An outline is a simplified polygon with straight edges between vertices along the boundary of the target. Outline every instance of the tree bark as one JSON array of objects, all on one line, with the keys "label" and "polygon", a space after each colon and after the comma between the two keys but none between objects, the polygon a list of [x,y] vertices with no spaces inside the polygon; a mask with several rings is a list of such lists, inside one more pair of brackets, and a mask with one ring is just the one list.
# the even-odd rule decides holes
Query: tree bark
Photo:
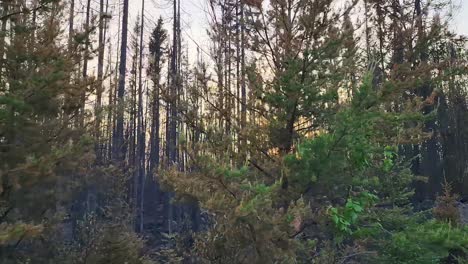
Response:
[{"label": "tree bark", "polygon": [[122,25],[122,29],[120,55],[119,78],[118,88],[117,95],[117,102],[116,129],[115,134],[113,138],[113,154],[115,162],[123,162],[125,154],[124,149],[124,139],[123,135],[124,125],[124,104],[125,88],[126,66],[126,62],[128,35],[128,20],[129,0],[124,0],[123,8]]},{"label": "tree bark", "polygon": [[[86,36],[85,41],[85,46],[83,62],[83,70],[82,75],[83,79],[87,84],[88,73],[88,63],[89,51],[89,47],[90,37],[89,39],[90,31],[90,18],[91,4],[91,0],[88,0],[87,3],[86,9],[85,28],[85,32]],[[86,89],[82,92],[81,98],[80,127],[83,128],[84,126],[85,119],[86,95]],[[87,85],[85,86],[87,89]]]},{"label": "tree bark", "polygon": [[140,188],[137,195],[139,196],[139,221],[137,221],[137,231],[141,233],[143,230],[143,219],[144,215],[143,208],[145,175],[144,171],[145,165],[145,132],[143,129],[143,88],[142,82],[143,60],[143,48],[144,26],[144,22],[145,0],[142,0],[142,14],[140,28],[139,56],[139,65],[138,88],[138,112],[137,116],[138,120],[137,127],[137,165],[139,184]]},{"label": "tree bark", "polygon": [[102,104],[103,82],[104,63],[105,47],[106,23],[106,19],[104,12],[104,0],[100,0],[99,19],[99,24],[98,55],[97,80],[96,98],[95,111],[95,137],[96,143],[95,148],[97,159],[98,164],[102,162],[102,148],[100,139],[101,137],[101,122],[102,118],[101,113]]}]

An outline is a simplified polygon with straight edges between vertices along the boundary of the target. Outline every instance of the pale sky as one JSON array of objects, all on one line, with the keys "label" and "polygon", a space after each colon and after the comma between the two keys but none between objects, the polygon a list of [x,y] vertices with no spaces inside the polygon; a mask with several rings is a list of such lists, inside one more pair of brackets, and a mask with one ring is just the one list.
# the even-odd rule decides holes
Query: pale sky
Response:
[{"label": "pale sky", "polygon": [[457,0],[459,1],[458,5],[460,6],[454,9],[454,21],[452,25],[452,26],[457,33],[462,34],[466,36],[468,36],[468,0]]},{"label": "pale sky", "polygon": [[[206,11],[210,0],[180,0],[181,5],[183,44],[186,50],[189,54],[189,63],[193,65],[197,57],[197,47],[208,66],[212,66],[212,61],[207,57],[205,53],[209,53],[210,46],[210,42],[207,35],[208,20]],[[156,22],[160,16],[162,16],[170,36],[172,21],[172,4],[173,0],[145,0],[145,17],[146,21],[145,28],[145,46],[148,47],[149,35],[154,28]],[[109,13],[113,15],[108,35],[110,41],[111,49],[107,46],[106,53],[110,52],[110,54],[106,54],[106,60],[109,65],[114,65],[119,47],[117,46],[118,32],[120,22],[118,7],[121,6],[122,0],[109,0]],[[457,33],[468,36],[468,0],[453,0],[454,6],[452,9],[453,18],[450,23],[451,29]],[[129,0],[130,4],[129,33],[133,31],[137,15],[141,13],[141,4],[142,0]],[[78,12],[76,24],[79,25],[84,23],[84,4],[87,0],[78,0],[76,6],[75,12]],[[99,0],[92,0],[92,10],[93,14],[97,14],[99,9]],[[96,74],[96,58],[90,63],[90,70]],[[148,50],[146,47],[144,56],[148,56]],[[131,36],[129,42],[128,50],[130,51]],[[94,104],[90,101],[90,108]],[[145,65],[147,61],[145,58]]]},{"label": "pale sky", "polygon": [[[207,22],[208,20],[206,11],[209,0],[180,0],[181,4],[182,26],[183,39],[189,54],[190,63],[193,63],[197,53],[197,45],[202,53],[209,53],[210,42],[206,33],[208,26]],[[145,31],[145,41],[147,46],[149,39],[149,35],[154,27],[155,23],[161,15],[164,19],[165,23],[170,35],[172,20],[172,4],[173,0],[145,0],[145,16],[146,20]],[[453,19],[450,23],[451,28],[459,34],[468,35],[468,0],[453,0],[454,4],[452,9]],[[112,48],[113,52],[116,52],[118,48],[115,44],[117,43],[117,35],[119,20],[118,3],[123,2],[120,0],[109,0],[109,11],[113,16],[109,36],[111,40]],[[142,0],[129,0],[130,4],[130,20],[129,31],[131,32],[134,26],[137,15],[141,13],[141,4]],[[83,4],[87,1],[83,0],[79,0],[76,11],[80,13],[79,9],[83,10]],[[94,14],[98,12],[98,0],[92,0],[93,6]]]},{"label": "pale sky", "polygon": [[[208,52],[209,46],[209,40],[207,39],[206,30],[208,28],[206,11],[209,0],[180,0],[181,2],[183,37],[185,41],[189,46],[190,58],[195,58],[197,45],[202,49]],[[468,36],[468,0],[453,0],[454,5],[452,10],[453,16],[453,21],[450,22],[450,26],[456,33]],[[170,27],[172,12],[172,0],[146,0],[147,10],[144,15],[150,20],[154,20],[161,15],[166,19],[166,23],[169,29]],[[141,0],[129,0],[132,2],[131,7],[132,9],[130,13],[134,16],[138,13],[141,8]]]}]

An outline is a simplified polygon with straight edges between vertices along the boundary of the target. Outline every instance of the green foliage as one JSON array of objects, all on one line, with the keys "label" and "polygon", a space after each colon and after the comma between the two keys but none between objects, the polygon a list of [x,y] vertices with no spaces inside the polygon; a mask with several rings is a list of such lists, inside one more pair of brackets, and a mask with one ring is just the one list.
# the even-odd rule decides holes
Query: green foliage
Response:
[{"label": "green foliage", "polygon": [[73,264],[78,263],[94,263],[98,264],[113,263],[144,264],[154,263],[148,259],[143,252],[144,248],[144,241],[140,238],[130,229],[128,225],[124,225],[117,221],[113,222],[108,220],[104,221],[100,220],[98,216],[94,213],[85,215],[83,219],[77,222],[76,237],[71,244],[62,245],[58,245],[54,259],[55,263]]},{"label": "green foliage", "polygon": [[317,181],[319,177],[323,176],[323,171],[327,172],[333,169],[339,169],[345,161],[340,157],[333,154],[330,149],[336,140],[333,135],[325,134],[317,137],[312,140],[307,140],[298,146],[296,155],[290,155],[285,158],[285,164],[291,168],[291,177],[296,180],[301,184],[309,184]]},{"label": "green foliage", "polygon": [[440,221],[445,221],[453,224],[457,224],[460,220],[460,213],[458,209],[456,204],[459,196],[452,194],[452,187],[449,183],[445,181],[443,188],[443,195],[439,195],[436,200],[436,205],[433,209],[433,213],[436,219]]},{"label": "green foliage", "polygon": [[[350,8],[336,9],[334,1],[269,1],[269,10],[262,10],[262,1],[210,1],[214,26],[210,36],[215,42],[210,51],[215,55],[217,87],[213,87],[209,70],[199,55],[200,72],[185,69],[187,58],[183,51],[174,49],[171,68],[176,67],[176,76],[170,73],[166,82],[175,88],[169,92],[161,83],[166,63],[168,33],[160,17],[149,43],[150,59],[148,73],[155,85],[150,97],[138,100],[152,108],[137,107],[137,76],[139,43],[137,33],[131,43],[135,50],[129,91],[131,100],[113,102],[114,90],[97,92],[94,138],[88,133],[86,96],[93,93],[94,83],[81,70],[81,61],[91,59],[93,51],[88,24],[85,32],[70,32],[70,47],[64,44],[62,0],[2,1],[0,48],[0,263],[151,263],[145,255],[144,241],[132,231],[136,222],[145,223],[138,205],[145,206],[147,188],[144,174],[146,146],[136,149],[136,143],[151,142],[152,160],[159,164],[160,109],[164,106],[177,117],[175,130],[168,129],[165,143],[178,143],[173,152],[181,162],[167,162],[158,176],[162,188],[177,192],[176,201],[196,201],[212,224],[200,233],[187,235],[162,234],[171,246],[184,239],[188,248],[161,248],[155,255],[164,262],[236,263],[447,263],[468,258],[467,226],[455,226],[459,219],[455,197],[447,185],[433,212],[435,220],[426,212],[416,213],[408,206],[414,178],[401,146],[411,146],[419,152],[426,146],[420,143],[427,138],[444,137],[460,130],[463,109],[449,109],[454,114],[447,131],[431,135],[429,125],[439,114],[433,105],[444,89],[433,89],[433,85],[463,86],[464,76],[460,68],[453,76],[440,57],[424,53],[448,53],[443,49],[455,49],[451,43],[431,42],[443,34],[436,21],[427,33],[422,25],[433,11],[428,4],[423,16],[415,15],[416,6],[372,0],[366,7],[366,56],[361,56],[350,15],[358,1],[348,1]],[[124,136],[111,134],[127,126],[124,163],[105,166],[98,150],[103,142]],[[161,201],[164,221],[183,218],[185,211],[172,209],[157,185],[152,190]],[[464,178],[466,150],[449,154],[442,150],[448,162],[453,159],[459,168],[444,173]],[[105,122],[99,113],[103,94],[109,97],[109,116]],[[114,119],[113,103],[126,107],[124,122]],[[86,209],[67,219],[71,204],[79,206],[86,199]],[[448,94],[448,102],[466,101],[466,94]],[[106,25],[108,14],[98,14],[100,27]],[[374,45],[380,48],[377,65],[373,65]],[[447,65],[465,65],[453,56]],[[150,127],[152,137],[146,141],[144,130]],[[245,3],[260,9],[242,11]],[[174,24],[174,41],[182,42]],[[361,76],[362,68],[375,70]],[[150,112],[154,122],[143,121]],[[376,31],[368,29],[368,23],[378,26]],[[398,22],[388,10],[399,13]],[[454,134],[461,143],[465,136]],[[96,86],[104,88],[101,78]],[[133,166],[138,161],[141,171]],[[221,13],[214,8],[222,5]],[[100,133],[106,127],[109,133]]]},{"label": "green foliage", "polygon": [[[346,192],[350,185],[375,189],[381,186],[381,177],[384,181],[385,175],[397,170],[397,157],[396,148],[388,145],[388,143],[395,143],[387,140],[398,134],[398,130],[403,127],[409,120],[416,121],[418,117],[407,119],[400,119],[398,114],[391,114],[379,108],[377,102],[379,98],[375,91],[370,88],[370,80],[368,77],[352,100],[351,105],[337,112],[327,131],[320,131],[317,136],[302,141],[297,148],[297,153],[285,157],[285,164],[289,168],[291,181],[299,186],[319,185],[327,189],[333,188],[341,190],[342,194]],[[382,131],[381,125],[390,118],[396,120],[393,127]],[[403,183],[408,184],[407,179]]]},{"label": "green foliage", "polygon": [[226,179],[235,180],[244,178],[246,174],[248,171],[248,167],[244,166],[239,169],[232,169],[234,170],[225,169],[224,174]]},{"label": "green foliage", "polygon": [[[13,1],[1,2],[3,15],[3,6],[8,5],[10,15],[0,22],[8,30],[1,32],[0,91],[0,263],[146,263],[142,253],[143,241],[128,228],[129,224],[123,224],[125,218],[123,196],[128,182],[116,169],[95,167],[95,140],[88,132],[85,123],[86,110],[81,111],[86,96],[94,87],[75,72],[83,57],[78,43],[69,49],[64,42],[62,29],[64,1],[47,1],[25,2],[18,5]],[[89,212],[76,229],[71,228],[72,221],[78,221],[78,214],[85,214],[79,206],[83,199],[79,194],[85,190],[88,194],[92,184],[99,200],[107,202],[105,209],[114,211],[98,219]],[[76,42],[81,42],[90,31],[83,35],[76,35]],[[116,184],[120,189],[114,192],[110,191]]]},{"label": "green foliage", "polygon": [[454,226],[449,223],[443,223],[434,221],[430,221],[422,224],[407,226],[403,231],[393,234],[390,239],[383,244],[382,251],[381,263],[415,263],[413,264],[443,263],[444,260],[453,259],[457,257],[461,259],[468,257],[468,230],[467,226],[459,227]]},{"label": "green foliage", "polygon": [[20,240],[25,238],[28,239],[33,238],[39,235],[43,231],[43,226],[39,225],[33,225],[21,223],[9,224],[2,223],[2,225],[0,228],[0,246],[4,246],[9,244],[13,244]]},{"label": "green foliage", "polygon": [[[19,12],[7,19],[1,22],[10,24],[11,28],[2,39],[0,85],[0,210],[3,214],[0,219],[1,249],[13,254],[9,246],[27,243],[41,237],[42,232],[47,233],[51,223],[55,221],[55,208],[70,197],[70,193],[58,188],[72,170],[78,176],[93,161],[93,154],[90,150],[91,144],[82,139],[81,134],[70,125],[72,118],[65,109],[75,109],[72,105],[66,105],[66,100],[78,101],[80,93],[86,88],[77,83],[73,84],[68,82],[73,71],[74,59],[61,48],[60,25],[58,18],[61,11],[61,5],[55,1],[41,1],[41,10],[33,13],[37,16],[33,20],[31,12]],[[47,26],[41,27],[33,26],[32,21],[42,21]],[[74,181],[70,180],[68,191],[72,192]],[[22,8],[26,10],[29,4],[25,4]],[[4,261],[10,254],[5,254]],[[21,8],[13,5],[10,8]]]},{"label": "green foliage", "polygon": [[230,169],[225,165],[217,165],[213,159],[203,156],[203,162],[197,163],[199,167],[199,173],[185,174],[176,171],[172,171],[163,175],[164,183],[170,182],[179,195],[187,195],[196,197],[202,207],[212,212],[216,224],[211,230],[197,234],[194,249],[194,253],[206,263],[234,263],[239,259],[246,259],[254,263],[268,263],[276,261],[291,261],[295,253],[294,250],[299,248],[299,244],[292,235],[300,229],[304,219],[308,218],[307,204],[302,199],[290,203],[287,210],[279,208],[275,205],[278,199],[277,195],[280,189],[280,182],[268,184],[260,181],[256,181],[254,177],[246,177],[253,175],[258,176],[246,167]]},{"label": "green foliage", "polygon": [[329,208],[329,213],[331,217],[332,221],[339,232],[349,235],[353,234],[353,228],[358,221],[358,217],[363,213],[365,209],[371,207],[378,199],[378,197],[372,194],[367,192],[363,192],[357,197],[353,198],[349,198],[343,208],[339,208],[333,207]]},{"label": "green foliage", "polygon": [[[302,139],[293,153],[282,157],[283,166],[263,169],[257,165],[237,167],[232,166],[231,159],[219,150],[224,146],[218,141],[203,145],[205,151],[220,154],[214,155],[198,155],[193,162],[198,170],[189,174],[173,171],[163,174],[163,182],[173,187],[177,194],[195,197],[202,207],[213,213],[216,224],[213,229],[199,235],[194,253],[209,261],[220,263],[245,258],[254,262],[295,261],[312,259],[311,254],[321,246],[316,242],[335,235],[335,242],[343,242],[345,238],[373,236],[383,231],[385,221],[376,217],[374,205],[378,202],[393,203],[399,199],[405,200],[408,186],[413,179],[399,159],[396,148],[399,131],[410,122],[418,122],[420,115],[409,116],[405,114],[389,113],[380,107],[383,101],[381,95],[371,88],[371,80],[368,76],[349,105],[345,105],[332,116],[327,117],[326,126],[311,137]],[[319,202],[322,197],[328,200],[348,198],[342,203],[327,205]],[[280,104],[289,99],[271,96],[270,101]],[[270,125],[278,124],[280,130],[282,121],[278,119],[271,121]],[[389,123],[393,125],[383,130],[380,125]],[[297,235],[304,235],[306,239],[296,239]],[[331,221],[334,228],[326,227]],[[262,163],[261,166],[267,166],[271,163]]]},{"label": "green foliage", "polygon": [[394,160],[397,155],[397,149],[394,147],[386,146],[384,152],[384,158],[382,166],[382,170],[386,173],[389,173],[393,169],[395,165]]}]

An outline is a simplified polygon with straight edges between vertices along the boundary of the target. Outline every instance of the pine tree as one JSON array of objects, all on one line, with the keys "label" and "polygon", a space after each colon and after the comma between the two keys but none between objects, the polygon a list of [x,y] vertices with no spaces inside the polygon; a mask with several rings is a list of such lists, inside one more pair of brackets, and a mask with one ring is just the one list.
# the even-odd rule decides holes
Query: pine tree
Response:
[{"label": "pine tree", "polygon": [[165,63],[165,56],[167,52],[167,41],[168,37],[167,32],[164,28],[163,19],[159,17],[158,22],[151,35],[149,47],[150,56],[148,73],[153,83],[153,87],[150,98],[148,98],[151,102],[150,109],[151,107],[150,122],[151,126],[150,131],[149,146],[150,150],[149,159],[149,163],[145,186],[144,194],[145,198],[144,203],[145,219],[143,228],[153,233],[162,228],[163,222],[160,218],[163,212],[157,209],[163,207],[165,202],[164,197],[161,192],[157,178],[159,171],[160,162],[161,142],[160,136],[161,130],[160,121],[161,123],[161,104],[160,91],[162,88],[161,80],[162,70]]},{"label": "pine tree", "polygon": [[[9,30],[6,34],[4,69],[0,86],[0,118],[1,180],[0,257],[2,263],[15,263],[15,258],[28,256],[32,258],[47,254],[47,243],[38,243],[33,238],[52,232],[56,221],[60,221],[58,205],[68,204],[74,191],[71,171],[78,177],[92,162],[92,150],[89,139],[82,135],[82,130],[73,129],[74,114],[80,107],[81,96],[85,89],[79,82],[70,82],[77,56],[69,51],[60,39],[62,7],[58,2],[47,2],[38,7],[34,15],[15,5],[11,5],[11,15],[3,21]],[[38,21],[42,22],[44,27],[32,27]],[[23,8],[33,8],[28,4]],[[66,187],[61,185],[67,183]]]},{"label": "pine tree", "polygon": [[[236,129],[229,120],[236,117],[224,109],[232,95],[229,79],[230,56],[229,1],[210,1],[211,33],[215,79],[211,91],[201,98],[209,107],[207,120],[212,122],[198,127],[204,140],[188,150],[190,173],[183,173],[173,170],[163,174],[163,183],[172,186],[181,199],[188,197],[194,198],[211,214],[216,224],[210,231],[199,235],[194,246],[195,254],[208,263],[236,263],[240,260],[251,263],[290,262],[312,262],[327,259],[313,256],[327,253],[324,243],[345,243],[356,250],[349,253],[331,245],[331,252],[341,261],[353,260],[372,263],[380,258],[373,256],[362,256],[359,247],[368,245],[363,240],[351,238],[367,232],[393,239],[392,232],[400,232],[391,224],[395,216],[412,223],[418,217],[412,215],[406,206],[413,193],[411,185],[415,179],[398,148],[405,144],[418,145],[428,137],[423,127],[431,112],[421,111],[421,107],[429,102],[426,97],[414,96],[418,86],[431,80],[413,59],[408,65],[412,53],[420,49],[407,45],[427,33],[417,33],[418,27],[409,27],[418,20],[411,20],[412,9],[397,2],[368,1],[366,11],[370,18],[366,32],[366,53],[362,57],[351,14],[355,3],[335,11],[333,1],[270,1],[266,10],[259,4],[246,1],[246,31],[252,43],[248,48],[257,57],[245,70],[249,93],[249,110],[253,118],[248,121],[237,142],[225,137],[226,128]],[[244,152],[248,162],[234,162],[228,150],[231,145]],[[368,248],[378,247],[381,252],[387,252],[379,240],[371,240]],[[384,231],[364,228],[375,223],[382,224]],[[420,46],[431,50],[431,45],[426,42]],[[434,69],[435,63],[424,69]],[[402,232],[411,232],[411,226]],[[213,117],[219,119],[214,126]]]}]

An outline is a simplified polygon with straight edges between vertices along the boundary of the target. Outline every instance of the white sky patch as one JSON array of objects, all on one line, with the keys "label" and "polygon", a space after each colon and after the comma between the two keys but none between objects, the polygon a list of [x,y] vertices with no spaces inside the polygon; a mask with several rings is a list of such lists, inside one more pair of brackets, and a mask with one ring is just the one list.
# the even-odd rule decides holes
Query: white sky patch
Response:
[{"label": "white sky patch", "polygon": [[462,35],[468,36],[468,0],[458,0],[455,7],[454,14],[454,19],[451,25],[454,31],[459,34],[464,34]]},{"label": "white sky patch", "polygon": [[[207,34],[208,24],[208,13],[207,11],[209,0],[180,0],[181,4],[181,22],[184,51],[189,53],[189,63],[193,65],[197,57],[197,48],[206,62],[210,63],[207,54],[210,49],[210,41]],[[145,66],[148,52],[149,37],[159,17],[163,17],[169,36],[169,44],[172,34],[173,0],[145,0],[145,34],[144,38],[145,50]],[[451,27],[456,33],[468,36],[468,0],[454,0],[453,11],[453,19],[450,24]],[[110,27],[108,35],[108,40],[112,45],[112,53],[115,57],[119,49],[118,42],[118,29],[121,23],[119,19],[119,8],[122,9],[122,0],[109,0],[109,11],[113,16],[110,22]],[[141,14],[141,6],[142,0],[129,0],[130,4],[129,13],[129,40],[133,30],[137,16]],[[77,17],[76,26],[80,28],[86,0],[78,0],[76,6]],[[97,14],[99,10],[99,0],[92,0],[92,10],[93,14]],[[90,68],[91,71],[96,71],[96,64],[91,61]],[[342,5],[348,0],[338,0],[337,5]],[[265,0],[263,4],[267,4],[268,0]],[[129,56],[132,52],[128,50]],[[127,48],[130,49],[130,44]]]}]

